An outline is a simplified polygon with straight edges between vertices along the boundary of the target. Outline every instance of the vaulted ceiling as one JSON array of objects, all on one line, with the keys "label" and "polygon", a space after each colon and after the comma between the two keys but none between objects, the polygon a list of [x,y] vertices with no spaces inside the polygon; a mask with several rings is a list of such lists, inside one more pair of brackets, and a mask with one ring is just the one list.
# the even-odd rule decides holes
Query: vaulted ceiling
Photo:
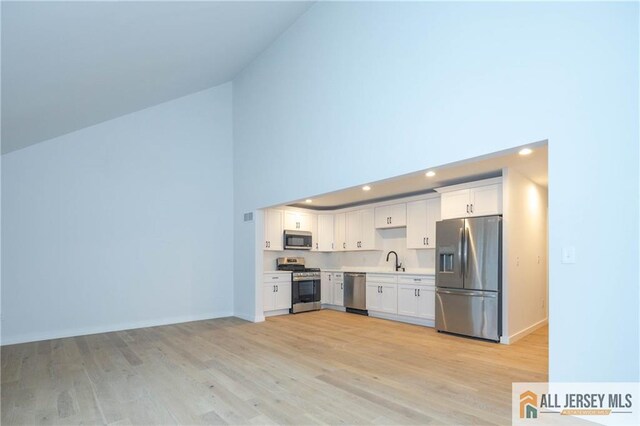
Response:
[{"label": "vaulted ceiling", "polygon": [[8,152],[229,81],[255,58],[311,6],[312,2],[268,2],[264,1],[210,2],[12,2],[2,1],[2,153]]}]

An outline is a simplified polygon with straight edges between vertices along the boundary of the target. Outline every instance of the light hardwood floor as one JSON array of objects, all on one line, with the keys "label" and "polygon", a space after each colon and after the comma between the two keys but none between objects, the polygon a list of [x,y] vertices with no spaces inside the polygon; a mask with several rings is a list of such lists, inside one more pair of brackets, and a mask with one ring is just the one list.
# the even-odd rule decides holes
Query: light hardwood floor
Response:
[{"label": "light hardwood floor", "polygon": [[26,424],[344,424],[510,424],[511,381],[547,381],[547,329],[541,329],[510,346],[482,342],[437,333],[434,329],[325,310],[295,315],[268,318],[265,323],[253,324],[234,318],[228,318],[7,346],[1,348],[2,370],[1,420],[3,425]]}]

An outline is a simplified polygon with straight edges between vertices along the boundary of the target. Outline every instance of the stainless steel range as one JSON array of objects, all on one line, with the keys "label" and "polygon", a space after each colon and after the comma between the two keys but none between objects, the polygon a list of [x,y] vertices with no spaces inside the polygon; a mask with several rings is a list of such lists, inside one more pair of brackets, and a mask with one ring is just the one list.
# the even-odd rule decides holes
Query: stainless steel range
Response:
[{"label": "stainless steel range", "polygon": [[306,268],[304,258],[300,257],[283,257],[277,259],[277,270],[292,271],[292,304],[291,313],[297,313],[321,309],[321,273],[319,268]]}]

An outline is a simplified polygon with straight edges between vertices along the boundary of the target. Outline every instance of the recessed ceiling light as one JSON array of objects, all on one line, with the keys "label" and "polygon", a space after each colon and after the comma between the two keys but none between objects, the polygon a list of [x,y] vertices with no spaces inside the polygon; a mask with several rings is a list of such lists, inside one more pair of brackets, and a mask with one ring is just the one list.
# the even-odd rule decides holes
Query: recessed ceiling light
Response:
[{"label": "recessed ceiling light", "polygon": [[436,175],[437,174],[433,171],[430,171],[426,172],[425,176],[428,177],[432,177]]},{"label": "recessed ceiling light", "polygon": [[366,185],[362,187],[363,192],[364,191],[368,191],[371,190],[371,187],[368,185]]},{"label": "recessed ceiling light", "polygon": [[528,155],[532,153],[532,149],[528,148],[524,148],[519,151],[519,155],[524,156]]},{"label": "recessed ceiling light", "polygon": [[312,199],[306,199],[305,202],[308,203],[312,203]]}]

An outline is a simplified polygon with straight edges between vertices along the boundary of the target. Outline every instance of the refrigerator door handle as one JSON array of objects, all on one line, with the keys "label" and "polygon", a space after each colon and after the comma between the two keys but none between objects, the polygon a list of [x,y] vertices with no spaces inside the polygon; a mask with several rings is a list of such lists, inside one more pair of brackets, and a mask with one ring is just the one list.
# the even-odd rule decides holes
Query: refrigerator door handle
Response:
[{"label": "refrigerator door handle", "polygon": [[469,266],[469,238],[470,240],[469,232],[468,228],[465,227],[464,234],[464,243],[465,241],[464,253],[465,259],[464,257],[465,266],[464,271],[465,269],[464,275],[465,279],[468,278]]},{"label": "refrigerator door handle", "polygon": [[464,228],[459,228],[459,234],[458,255],[458,259],[460,259],[460,276],[464,278],[464,264],[462,256],[463,254],[464,236],[463,232]]},{"label": "refrigerator door handle", "polygon": [[466,290],[462,291],[449,290],[445,290],[438,288],[437,291],[438,294],[448,294],[465,296],[476,297],[485,297],[494,298],[499,295],[495,292],[473,291]]}]

